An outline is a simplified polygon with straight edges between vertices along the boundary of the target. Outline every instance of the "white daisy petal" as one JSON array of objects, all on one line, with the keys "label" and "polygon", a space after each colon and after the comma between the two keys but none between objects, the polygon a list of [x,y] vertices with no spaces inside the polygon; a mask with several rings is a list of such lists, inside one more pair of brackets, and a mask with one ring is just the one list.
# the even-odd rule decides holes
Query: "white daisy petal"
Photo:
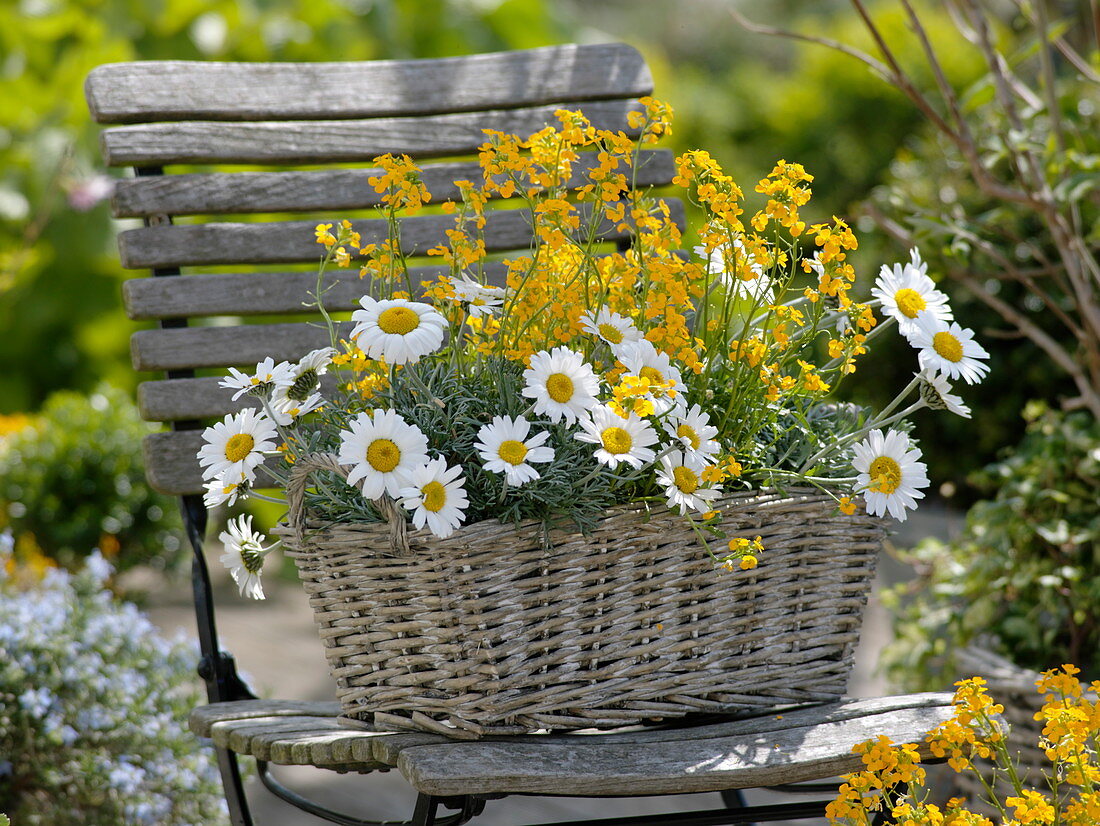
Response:
[{"label": "white daisy petal", "polygon": [[564,418],[571,426],[598,403],[596,397],[599,391],[599,380],[591,366],[584,362],[582,355],[565,347],[557,347],[550,351],[541,351],[531,356],[529,368],[524,372],[525,386],[521,394],[534,400],[534,413],[546,416],[556,424]]},{"label": "white daisy petal", "polygon": [[352,320],[357,322],[350,335],[368,358],[383,359],[390,364],[416,363],[422,357],[438,349],[443,343],[447,320],[428,304],[399,299],[378,301],[367,295],[360,300],[361,309],[352,313]]},{"label": "white daisy petal", "polygon": [[286,360],[277,364],[269,357],[256,364],[255,372],[250,375],[235,368],[229,368],[230,375],[222,378],[218,386],[238,391],[231,397],[234,401],[246,394],[254,395],[260,397],[268,397],[275,386],[287,380],[292,370],[292,366]]},{"label": "white daisy petal", "polygon": [[530,463],[542,463],[552,461],[555,453],[552,448],[541,446],[550,435],[545,430],[528,439],[531,424],[523,417],[516,418],[495,416],[490,424],[485,425],[479,430],[478,439],[474,446],[479,452],[485,470],[504,474],[507,484],[516,487],[539,478],[540,474]]},{"label": "white daisy petal", "polygon": [[582,329],[587,332],[597,336],[613,347],[641,340],[641,333],[631,320],[619,314],[612,312],[605,307],[601,307],[597,313],[587,312],[580,317]]},{"label": "white daisy petal", "polygon": [[648,422],[632,413],[626,418],[622,418],[605,404],[593,409],[591,418],[578,420],[582,429],[575,434],[576,440],[599,445],[594,455],[597,461],[613,468],[623,463],[637,469],[653,461],[656,455],[650,446],[658,442],[657,433]]},{"label": "white daisy petal", "polygon": [[197,454],[200,466],[204,468],[202,475],[204,480],[220,478],[234,478],[252,474],[257,466],[262,463],[265,452],[274,450],[276,446],[277,431],[273,423],[267,416],[252,408],[246,408],[236,414],[227,414],[223,421],[205,429],[203,433],[204,444]]},{"label": "white daisy petal", "polygon": [[651,342],[643,340],[626,344],[616,349],[616,357],[626,368],[628,374],[643,377],[655,383],[671,383],[671,389],[676,394],[671,398],[665,393],[650,394],[649,398],[653,402],[655,415],[661,416],[672,410],[676,403],[686,391],[679,369],[673,366],[668,355],[657,350]]},{"label": "white daisy petal", "polygon": [[402,506],[411,511],[414,525],[419,529],[427,525],[430,531],[439,539],[448,538],[462,522],[468,499],[464,486],[465,478],[461,476],[462,466],[447,468],[444,458],[438,457],[414,469],[407,476],[407,485],[399,490]]},{"label": "white daisy petal", "polygon": [[932,280],[926,273],[926,266],[920,257],[919,251],[915,247],[911,252],[911,262],[903,265],[894,263],[892,269],[883,264],[875,286],[872,290],[872,295],[881,301],[883,310],[897,321],[901,333],[909,339],[917,330],[917,317],[920,312],[928,312],[942,321],[949,321],[954,317],[946,295],[938,290]]},{"label": "white daisy petal", "polygon": [[375,410],[370,413],[361,413],[349,423],[349,430],[339,432],[341,440],[338,458],[340,464],[353,466],[347,478],[349,484],[359,484],[365,498],[373,500],[380,498],[385,493],[395,500],[406,483],[406,476],[411,470],[428,462],[428,445],[426,436],[415,426],[408,423],[392,410]]},{"label": "white daisy petal", "polygon": [[673,439],[683,445],[682,449],[685,454],[706,462],[717,456],[720,450],[720,444],[714,439],[718,434],[718,429],[710,424],[709,416],[696,403],[688,411],[681,407],[674,407],[664,421],[664,428]]},{"label": "white daisy petal", "polygon": [[920,461],[921,451],[911,445],[909,437],[901,431],[892,430],[885,434],[878,429],[870,432],[864,441],[853,446],[853,466],[857,473],[856,490],[863,492],[868,513],[877,517],[888,513],[899,521],[905,521],[908,509],[916,509],[916,500],[925,497],[922,488],[929,486],[926,465]]},{"label": "white daisy petal", "polygon": [[239,497],[248,496],[248,492],[256,473],[252,471],[233,476],[223,475],[205,483],[204,505],[209,508],[222,504],[233,505]]},{"label": "white daisy petal", "polygon": [[960,397],[951,393],[952,388],[945,378],[930,370],[925,370],[915,375],[920,379],[919,389],[920,397],[930,409],[945,410],[965,418],[971,418],[971,409],[965,405]]},{"label": "white daisy petal", "polygon": [[979,383],[989,371],[989,366],[982,361],[989,358],[989,354],[974,339],[973,331],[962,327],[955,322],[945,322],[928,311],[921,311],[917,316],[915,330],[909,339],[911,345],[918,350],[918,361],[922,370],[932,370],[950,379],[961,378],[969,384]]},{"label": "white daisy petal", "polygon": [[454,300],[464,305],[468,312],[475,317],[492,315],[501,308],[506,292],[503,288],[484,285],[463,273],[460,279],[451,279],[451,286],[454,292]]},{"label": "white daisy petal", "polygon": [[669,451],[660,459],[660,466],[656,473],[657,482],[664,487],[669,508],[678,510],[682,514],[686,514],[691,509],[703,514],[710,510],[713,502],[720,494],[719,489],[703,487],[702,473],[706,466],[705,462],[681,451]]},{"label": "white daisy petal", "polygon": [[264,548],[263,535],[253,530],[251,522],[252,516],[247,514],[227,521],[227,530],[220,533],[219,540],[223,543],[224,551],[220,559],[238,585],[240,594],[255,599],[265,599],[260,578],[265,557],[278,543]]},{"label": "white daisy petal", "polygon": [[[749,300],[755,303],[771,302],[774,297],[773,281],[758,262],[750,259],[749,253],[740,237],[734,237],[732,247],[728,244],[720,244],[709,251],[705,245],[694,246],[694,253],[706,261],[706,273],[711,276],[718,276],[721,283],[728,288],[732,287],[738,297]],[[738,269],[742,270],[746,275],[738,274]]]}]

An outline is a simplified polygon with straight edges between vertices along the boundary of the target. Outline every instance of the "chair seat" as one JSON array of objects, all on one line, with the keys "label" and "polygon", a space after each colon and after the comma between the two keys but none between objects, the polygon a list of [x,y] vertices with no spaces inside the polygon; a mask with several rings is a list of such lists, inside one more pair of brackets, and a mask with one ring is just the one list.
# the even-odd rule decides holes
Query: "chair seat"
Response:
[{"label": "chair seat", "polygon": [[348,727],[338,721],[338,703],[256,700],[212,704],[195,709],[189,721],[193,732],[235,752],[278,764],[311,765],[341,771],[370,771],[397,768],[418,791],[435,796],[529,793],[581,796],[619,796],[708,791],[769,786],[826,778],[860,769],[861,761],[851,747],[884,734],[895,742],[920,742],[922,757],[930,756],[923,736],[953,714],[950,693],[927,693],[868,699],[853,699],[742,718],[615,731],[484,738],[478,741],[457,741],[429,733],[381,732]]}]

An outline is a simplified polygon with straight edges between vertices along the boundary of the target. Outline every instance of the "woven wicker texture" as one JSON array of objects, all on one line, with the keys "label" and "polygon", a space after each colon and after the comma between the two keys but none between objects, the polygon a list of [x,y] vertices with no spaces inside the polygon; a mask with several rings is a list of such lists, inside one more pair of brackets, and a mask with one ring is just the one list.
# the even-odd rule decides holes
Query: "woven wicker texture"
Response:
[{"label": "woven wicker texture", "polygon": [[407,533],[408,554],[386,524],[321,524],[302,519],[302,481],[311,469],[338,469],[331,456],[300,460],[292,486],[290,524],[279,529],[308,592],[345,714],[385,729],[416,728],[463,736],[612,726],[703,711],[720,712],[833,699],[844,693],[875,561],[884,533],[883,523],[860,512],[853,516],[838,515],[833,499],[814,491],[744,493],[726,497],[718,506],[728,536],[762,537],[766,552],[756,570],[727,572],[715,566],[684,518],[661,507],[623,506],[610,510],[590,536],[554,530],[545,548],[541,524],[504,525],[494,520],[468,525],[442,541],[421,530]]}]

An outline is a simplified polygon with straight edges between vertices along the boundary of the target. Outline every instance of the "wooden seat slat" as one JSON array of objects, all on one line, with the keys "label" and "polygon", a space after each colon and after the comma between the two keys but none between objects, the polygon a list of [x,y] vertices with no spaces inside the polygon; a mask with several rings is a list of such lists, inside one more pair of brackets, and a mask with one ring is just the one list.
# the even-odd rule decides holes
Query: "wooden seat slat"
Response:
[{"label": "wooden seat slat", "polygon": [[[903,709],[834,722],[811,724],[753,734],[729,734],[716,738],[584,745],[571,742],[473,742],[462,745],[459,753],[453,745],[425,745],[401,751],[397,767],[418,791],[432,795],[512,793],[555,794],[567,790],[570,795],[618,795],[702,792],[734,788],[753,788],[813,780],[858,770],[862,766],[861,757],[851,752],[854,745],[884,734],[896,742],[921,742],[929,729],[952,716],[950,704],[934,708]],[[923,757],[931,756],[927,744],[920,744]]]},{"label": "wooden seat slat", "polygon": [[[367,163],[383,153],[406,154],[417,159],[474,154],[486,139],[483,129],[494,129],[511,134],[527,135],[557,121],[553,112],[564,107],[557,106],[413,117],[339,121],[269,121],[243,122],[193,121],[174,123],[158,123],[116,127],[101,133],[101,151],[107,166],[163,166],[179,164],[281,164]],[[583,109],[595,128],[638,134],[629,124],[628,115],[643,108],[636,100],[615,100],[584,104]]]},{"label": "wooden seat slat", "polygon": [[[368,180],[381,172],[378,168],[272,172],[194,173],[118,180],[112,199],[112,209],[116,217],[140,217],[163,214],[176,215],[252,213],[366,209],[380,204],[382,196],[374,191]],[[426,164],[422,166],[422,180],[432,197],[433,203],[457,199],[460,195],[455,180],[482,181],[481,167],[475,162]],[[663,150],[643,150],[637,165],[635,184],[640,187],[669,184],[675,172],[672,152]],[[596,165],[595,153],[582,153],[569,186],[575,188],[587,182],[583,172]]]},{"label": "wooden seat slat", "polygon": [[[267,223],[209,223],[183,226],[163,225],[127,230],[119,234],[118,242],[123,266],[130,269],[212,265],[305,263],[320,260],[322,249],[316,242],[313,231],[318,221],[288,221]],[[532,236],[530,212],[522,209],[493,211],[487,214],[483,232],[486,249],[490,251],[520,250],[530,247]],[[401,224],[401,243],[406,255],[426,255],[428,250],[447,241],[445,231],[455,228],[455,218],[449,214],[406,217]],[[387,237],[388,229],[385,219],[365,219],[351,222],[365,244],[382,242]],[[605,241],[625,238],[629,235],[611,222],[602,220],[598,233]],[[674,220],[682,226],[684,222],[684,205],[677,199],[665,199]],[[588,210],[586,203],[578,211],[582,217],[582,230]]]},{"label": "wooden seat slat", "polygon": [[90,110],[97,122],[112,123],[203,118],[235,120],[333,118],[354,118],[447,111],[452,112],[650,94],[653,82],[642,55],[626,44],[566,45],[519,51],[490,53],[448,58],[335,63],[237,63],[182,61],[143,61],[99,66],[91,72],[84,86]]},{"label": "wooden seat slat", "polygon": [[289,714],[293,710],[278,701],[259,701],[256,712],[245,702],[216,704],[196,710],[191,716],[191,729],[239,752],[282,763],[345,764],[352,760],[377,767],[397,766],[417,789],[430,794],[499,793],[560,793],[565,790],[576,795],[675,793],[762,786],[816,779],[855,770],[862,763],[850,750],[856,744],[884,733],[896,742],[922,742],[927,731],[952,716],[951,693],[927,693],[867,699],[847,699],[817,706],[778,710],[746,719],[615,731],[485,738],[479,741],[452,740],[436,734],[373,731],[364,723],[352,728],[331,718]]}]

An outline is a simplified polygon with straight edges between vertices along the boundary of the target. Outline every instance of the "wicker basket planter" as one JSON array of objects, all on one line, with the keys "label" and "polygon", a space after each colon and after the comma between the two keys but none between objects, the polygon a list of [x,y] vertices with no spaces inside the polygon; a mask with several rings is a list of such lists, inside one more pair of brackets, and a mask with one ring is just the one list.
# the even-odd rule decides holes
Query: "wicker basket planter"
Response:
[{"label": "wicker basket planter", "polygon": [[663,507],[622,506],[610,510],[591,535],[554,531],[546,547],[540,524],[505,525],[493,520],[465,526],[444,541],[423,531],[404,534],[404,517],[391,523],[323,525],[306,519],[300,502],[305,477],[312,469],[340,470],[332,457],[313,456],[298,464],[290,487],[291,523],[278,530],[307,590],[346,717],[384,729],[420,729],[468,737],[620,725],[699,712],[728,712],[776,705],[830,700],[844,693],[885,523],[863,513],[839,515],[832,499],[815,491],[750,492],[721,499],[722,527],[731,536],[761,536],[768,553],[758,569],[730,574],[717,569],[684,519]]}]

